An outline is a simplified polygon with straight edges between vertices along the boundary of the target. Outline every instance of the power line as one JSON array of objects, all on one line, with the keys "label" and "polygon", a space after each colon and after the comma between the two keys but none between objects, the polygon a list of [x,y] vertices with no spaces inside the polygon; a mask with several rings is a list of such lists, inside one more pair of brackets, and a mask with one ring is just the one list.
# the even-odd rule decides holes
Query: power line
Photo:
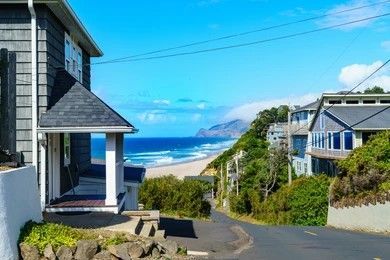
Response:
[{"label": "power line", "polygon": [[320,19],[331,16],[362,9],[378,5],[382,5],[390,2],[389,0],[379,2],[352,8],[330,13],[299,20],[294,21],[261,28],[253,30],[228,35],[207,40],[199,41],[182,45],[151,51],[129,56],[125,57],[118,58],[110,60],[103,62],[107,63],[134,58],[169,51],[190,47],[194,46],[233,38],[251,34],[264,31],[285,27],[292,25],[306,22]]},{"label": "power line", "polygon": [[[338,101],[340,101],[345,97],[350,94],[357,88],[361,86],[362,84],[368,80],[379,71],[383,68],[389,63],[390,63],[390,59],[388,59],[388,60],[376,69],[369,75],[352,88],[352,89],[345,93],[339,98],[338,97]],[[293,135],[304,128],[308,127],[312,122],[311,120],[310,122],[308,122],[302,126],[300,127],[291,134],[290,135],[290,136]],[[320,112],[320,114],[322,114],[332,108],[335,104],[336,103],[333,103],[323,111]]]},{"label": "power line", "polygon": [[172,54],[157,56],[134,59],[121,60],[110,62],[100,62],[89,64],[91,65],[95,65],[113,63],[121,63],[138,61],[160,59],[180,56],[184,56],[198,54],[224,50],[229,49],[244,47],[253,45],[257,45],[263,43],[281,40],[290,38],[294,38],[300,36],[314,33],[332,29],[361,22],[379,18],[389,16],[390,13],[385,13],[383,14],[369,17],[361,19],[343,23],[335,25],[324,27],[317,29],[295,33],[277,37],[271,38],[255,41],[238,44],[212,48],[207,49],[203,49],[194,51],[182,52]]}]

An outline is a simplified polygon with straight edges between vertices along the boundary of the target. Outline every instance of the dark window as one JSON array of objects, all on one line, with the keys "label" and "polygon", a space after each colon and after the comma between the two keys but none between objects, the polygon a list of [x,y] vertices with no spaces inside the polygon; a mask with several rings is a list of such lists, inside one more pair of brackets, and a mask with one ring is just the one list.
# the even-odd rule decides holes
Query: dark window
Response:
[{"label": "dark window", "polygon": [[347,99],[346,104],[359,104],[359,101],[357,100],[348,100]]},{"label": "dark window", "polygon": [[341,146],[340,145],[340,134],[339,132],[335,132],[334,134],[333,132],[333,149],[339,150]]},{"label": "dark window", "polygon": [[341,100],[329,100],[329,104],[341,104],[342,103]]},{"label": "dark window", "polygon": [[380,100],[380,103],[383,104],[390,104],[390,100]]},{"label": "dark window", "polygon": [[327,143],[328,141],[328,149],[332,149],[332,133],[330,132],[328,132]]},{"label": "dark window", "polygon": [[352,132],[344,132],[344,150],[352,150],[353,148],[353,136]]},{"label": "dark window", "polygon": [[374,100],[363,100],[363,104],[374,104],[377,102]]},{"label": "dark window", "polygon": [[325,148],[325,133],[321,133],[321,148]]}]

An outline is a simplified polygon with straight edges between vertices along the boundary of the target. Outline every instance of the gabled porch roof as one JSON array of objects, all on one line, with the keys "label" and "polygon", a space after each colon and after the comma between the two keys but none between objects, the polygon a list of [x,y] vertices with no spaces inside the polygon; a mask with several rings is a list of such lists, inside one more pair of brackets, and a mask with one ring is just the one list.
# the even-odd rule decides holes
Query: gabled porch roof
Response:
[{"label": "gabled porch roof", "polygon": [[138,131],[135,127],[115,111],[90,91],[83,87],[79,82],[75,82],[68,92],[45,113],[41,115],[39,123],[38,132],[51,133],[81,133],[85,132],[92,133],[134,133]]}]

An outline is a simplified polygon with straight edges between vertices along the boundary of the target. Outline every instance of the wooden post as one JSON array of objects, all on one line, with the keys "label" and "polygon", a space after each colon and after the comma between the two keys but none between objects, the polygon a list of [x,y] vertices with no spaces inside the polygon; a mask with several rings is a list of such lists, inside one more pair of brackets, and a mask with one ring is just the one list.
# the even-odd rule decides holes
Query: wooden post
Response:
[{"label": "wooden post", "polygon": [[1,95],[0,106],[0,118],[1,122],[0,127],[0,149],[7,150],[12,154],[16,153],[16,54],[8,52],[7,49],[0,49],[0,60],[1,64],[0,71],[0,91]]}]

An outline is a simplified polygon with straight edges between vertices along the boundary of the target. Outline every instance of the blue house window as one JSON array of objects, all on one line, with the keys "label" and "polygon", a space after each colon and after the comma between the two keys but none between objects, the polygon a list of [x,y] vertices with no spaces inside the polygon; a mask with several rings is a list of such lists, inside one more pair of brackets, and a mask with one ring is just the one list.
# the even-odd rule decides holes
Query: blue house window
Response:
[{"label": "blue house window", "polygon": [[340,132],[334,132],[333,135],[333,149],[338,150],[340,150],[341,147],[340,142],[341,141],[340,138]]},{"label": "blue house window", "polygon": [[349,131],[347,131],[343,133],[344,137],[344,150],[352,150],[353,148],[353,133]]},{"label": "blue house window", "polygon": [[328,145],[328,149],[332,149],[332,134],[333,133],[329,132],[326,134],[328,135],[327,139]]},{"label": "blue house window", "polygon": [[323,148],[324,150],[325,146],[325,133],[321,133],[321,148]]}]

